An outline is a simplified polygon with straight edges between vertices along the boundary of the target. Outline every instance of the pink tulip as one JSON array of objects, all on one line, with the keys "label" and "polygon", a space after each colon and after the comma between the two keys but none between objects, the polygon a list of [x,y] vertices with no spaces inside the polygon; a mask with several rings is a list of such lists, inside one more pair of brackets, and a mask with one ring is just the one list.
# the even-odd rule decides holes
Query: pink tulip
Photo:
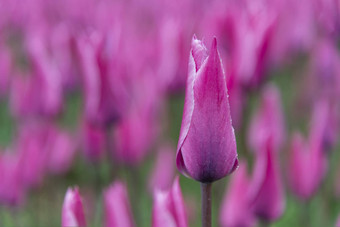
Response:
[{"label": "pink tulip", "polygon": [[69,188],[68,189],[65,196],[63,205],[62,210],[62,221],[61,226],[64,227],[84,227],[86,226],[86,222],[84,213],[83,206],[82,198],[77,187],[73,188],[75,189]]},{"label": "pink tulip", "polygon": [[154,199],[152,215],[152,227],[188,227],[185,205],[183,200],[181,191],[179,183],[179,178],[177,177],[174,182],[172,188],[168,191],[156,191],[154,195]]},{"label": "pink tulip", "polygon": [[250,184],[250,180],[247,175],[246,163],[241,162],[236,172],[232,175],[229,183],[229,187],[228,191],[223,200],[222,205],[220,212],[220,222],[221,226],[226,227],[240,227],[238,226],[246,227],[250,227],[255,225],[255,217],[251,208],[251,199],[249,194]]},{"label": "pink tulip", "polygon": [[[56,65],[48,55],[47,51],[47,47],[45,46],[46,40],[38,31],[34,32],[29,33],[29,38],[27,42],[29,56],[32,63],[34,69],[33,73],[36,78],[34,86],[36,94],[35,98],[39,100],[39,114],[50,115],[56,115],[61,111],[63,103],[63,90],[62,83],[63,79],[61,74]],[[44,95],[40,95],[42,91]]]},{"label": "pink tulip", "polygon": [[282,184],[282,179],[281,179],[279,163],[277,159],[278,153],[274,151],[273,144],[269,138],[266,145],[261,152],[257,153],[257,158],[256,159],[251,187],[250,197],[253,199],[252,205],[254,210],[255,215],[260,218],[267,221],[273,221],[279,218],[283,214],[285,206],[285,197]]},{"label": "pink tulip", "polygon": [[88,38],[79,37],[77,41],[77,49],[79,53],[79,60],[83,78],[83,83],[85,98],[85,112],[87,120],[91,121],[91,122],[104,125],[116,122],[123,114],[127,107],[129,96],[125,79],[124,74],[118,66],[117,68],[117,56],[110,56],[119,50],[115,50],[105,49],[115,45],[108,45],[106,37],[102,37],[98,33],[94,33]]},{"label": "pink tulip", "polygon": [[155,140],[159,130],[158,125],[158,114],[161,95],[151,74],[145,74],[135,78],[134,77],[134,82],[131,90],[134,98],[134,102],[129,111],[126,112],[123,118],[119,121],[114,129],[113,137],[115,142],[113,151],[113,156],[120,162],[130,165],[137,165],[141,163],[149,153],[152,145]]},{"label": "pink tulip", "polygon": [[318,150],[305,143],[301,135],[297,133],[293,136],[289,161],[289,166],[288,170],[289,176],[290,186],[295,195],[304,200],[310,199],[320,185],[322,178],[324,174],[323,167],[323,161],[322,153]]},{"label": "pink tulip", "polygon": [[4,96],[8,91],[9,89],[11,74],[12,67],[12,63],[11,56],[7,50],[0,43],[0,49],[1,47],[0,54],[0,75],[1,73],[0,80],[0,97]]},{"label": "pink tulip", "polygon": [[45,146],[46,139],[48,138],[45,128],[37,125],[31,125],[27,126],[23,126],[20,131],[16,145],[16,149],[20,157],[20,163],[22,174],[22,179],[25,186],[29,188],[38,186],[42,183],[43,179],[46,174],[47,161],[48,155]]},{"label": "pink tulip", "polygon": [[181,173],[198,181],[205,182],[212,182],[222,178],[234,171],[238,165],[236,147],[236,142],[231,120],[229,104],[225,77],[220,57],[217,51],[217,43],[216,39],[213,40],[210,53],[206,48],[194,35],[192,42],[192,48],[190,53],[189,66],[189,71],[181,130],[178,144],[176,161],[178,169]]},{"label": "pink tulip", "polygon": [[61,174],[65,172],[70,169],[75,154],[76,148],[72,138],[67,132],[64,132],[57,129],[51,128],[47,139],[46,150],[49,154],[48,155],[48,169],[51,173],[56,174]]},{"label": "pink tulip", "polygon": [[125,184],[119,181],[113,183],[109,188],[105,190],[104,195],[104,219],[105,227],[131,227],[135,226],[131,209],[128,197],[128,193]]},{"label": "pink tulip", "polygon": [[273,85],[267,85],[264,90],[261,96],[261,102],[259,108],[253,117],[250,125],[248,137],[249,145],[251,149],[257,152],[262,149],[265,145],[267,141],[269,136],[271,137],[274,147],[273,147],[275,151],[279,151],[284,141],[285,137],[285,126],[284,117],[281,105],[280,96],[279,90]]},{"label": "pink tulip", "polygon": [[21,175],[22,171],[20,163],[18,159],[18,155],[6,152],[0,154],[0,204],[15,205],[19,205],[23,202],[24,198],[24,188],[22,179]]},{"label": "pink tulip", "polygon": [[173,181],[174,176],[175,172],[175,168],[174,163],[175,163],[174,156],[174,151],[170,146],[167,146],[163,147],[158,151],[156,159],[154,168],[151,173],[152,173],[149,183],[149,189],[152,193],[156,190],[162,190],[164,191],[169,189],[170,188]]},{"label": "pink tulip", "polygon": [[90,161],[95,163],[99,161],[102,158],[106,148],[106,138],[105,131],[102,127],[92,124],[89,122],[85,122],[82,128],[80,134],[81,132],[82,150],[86,158]]}]

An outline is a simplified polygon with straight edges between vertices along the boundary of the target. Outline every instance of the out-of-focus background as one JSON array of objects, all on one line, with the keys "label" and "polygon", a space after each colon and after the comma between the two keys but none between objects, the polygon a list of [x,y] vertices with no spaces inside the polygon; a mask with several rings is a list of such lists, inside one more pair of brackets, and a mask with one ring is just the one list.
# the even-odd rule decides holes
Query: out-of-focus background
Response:
[{"label": "out-of-focus background", "polygon": [[[175,164],[176,149],[182,118],[188,62],[192,38],[194,34],[210,48],[212,38],[216,36],[218,48],[226,73],[232,117],[237,139],[239,158],[247,163],[249,174],[253,173],[257,144],[262,134],[269,133],[273,136],[280,162],[279,168],[283,183],[285,207],[281,215],[271,226],[334,226],[340,210],[339,128],[340,68],[339,48],[340,22],[339,2],[335,0],[212,0],[0,0],[0,227],[61,226],[61,209],[68,186],[78,186],[84,199],[84,207],[88,226],[101,226],[103,222],[103,190],[116,179],[126,181],[136,226],[151,226],[152,193],[156,186],[166,190],[178,173]],[[181,176],[180,181],[190,226],[200,226],[200,188],[196,181]],[[229,185],[229,176],[213,185],[213,227],[220,224],[222,202]],[[308,155],[297,162],[300,169],[290,162],[296,136],[305,142],[306,151],[316,149],[322,156],[311,162],[304,162]],[[302,177],[297,181],[308,182],[303,186],[294,185],[294,174]],[[166,166],[165,175],[157,176],[162,166]]]}]

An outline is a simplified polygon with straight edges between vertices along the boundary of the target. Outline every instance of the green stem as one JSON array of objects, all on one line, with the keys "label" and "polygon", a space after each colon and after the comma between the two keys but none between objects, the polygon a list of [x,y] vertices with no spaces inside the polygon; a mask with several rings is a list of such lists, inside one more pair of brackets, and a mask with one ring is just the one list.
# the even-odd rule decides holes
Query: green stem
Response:
[{"label": "green stem", "polygon": [[212,208],[211,195],[212,183],[201,183],[201,195],[202,213],[202,227],[211,227],[212,225],[211,206]]}]

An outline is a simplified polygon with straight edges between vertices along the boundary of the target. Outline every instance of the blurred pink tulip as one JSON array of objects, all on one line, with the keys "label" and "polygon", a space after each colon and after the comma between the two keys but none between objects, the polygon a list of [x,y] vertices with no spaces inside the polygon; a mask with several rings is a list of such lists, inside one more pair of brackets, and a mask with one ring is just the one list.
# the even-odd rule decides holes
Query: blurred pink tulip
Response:
[{"label": "blurred pink tulip", "polygon": [[175,153],[174,148],[173,150],[171,146],[164,146],[158,151],[154,167],[150,174],[152,174],[149,181],[149,189],[151,192],[155,192],[156,190],[160,190],[164,191],[169,189],[171,186],[175,173],[175,164],[174,166],[175,161],[174,156]]},{"label": "blurred pink tulip", "polygon": [[250,197],[253,199],[252,204],[253,209],[256,216],[266,221],[273,221],[279,218],[283,214],[285,206],[285,199],[284,190],[282,182],[279,163],[277,159],[278,153],[274,151],[273,144],[270,139],[269,139],[261,152],[256,153],[256,160],[253,174],[253,178],[251,184],[251,188]]},{"label": "blurred pink tulip", "polygon": [[118,181],[114,183],[105,190],[104,195],[104,227],[131,227],[135,226],[132,213],[129,202],[127,189],[124,183]]},{"label": "blurred pink tulip", "polygon": [[156,83],[152,78],[152,74],[147,74],[147,73],[134,79],[131,91],[134,97],[135,97],[130,109],[125,113],[123,118],[119,121],[114,129],[113,136],[115,143],[112,151],[115,158],[124,164],[133,165],[139,165],[149,153],[152,145],[157,137],[159,129],[158,116],[160,103],[159,102],[161,95]]},{"label": "blurred pink tulip", "polygon": [[45,147],[45,143],[47,136],[45,128],[36,125],[30,126],[21,127],[16,146],[17,151],[20,157],[20,162],[23,184],[28,188],[40,186],[45,175],[46,175],[47,171],[46,172],[48,154]]},{"label": "blurred pink tulip", "polygon": [[3,97],[8,92],[10,84],[11,73],[12,69],[12,60],[9,51],[0,44],[0,76],[0,97]]},{"label": "blurred pink tulip", "polygon": [[245,162],[240,162],[239,168],[235,172],[231,177],[229,184],[227,193],[224,198],[222,204],[219,217],[221,227],[247,227],[256,226],[255,217],[251,208],[251,199],[249,194],[250,184],[250,180],[247,175],[247,168]]},{"label": "blurred pink tulip", "polygon": [[[312,48],[314,41],[315,43],[317,32],[314,17],[313,4],[308,0],[303,0],[299,1],[289,0],[284,1],[278,0],[280,1],[276,1],[275,7],[279,15],[277,20],[278,22],[275,31],[272,46],[273,54],[271,57],[275,62],[279,63],[283,63],[287,61],[291,61],[296,55],[300,53],[304,53]],[[291,15],[297,15],[294,17]]]},{"label": "blurred pink tulip", "polygon": [[[31,33],[27,42],[28,53],[34,69],[33,73],[36,78],[35,89],[36,94],[35,98],[39,100],[39,114],[50,115],[55,115],[61,112],[63,104],[63,90],[62,83],[63,79],[61,74],[56,65],[48,54],[47,47],[43,44],[46,44],[46,39],[41,35],[37,35],[40,33],[38,31],[33,32]],[[44,95],[40,95],[42,91]]]},{"label": "blurred pink tulip", "polygon": [[18,154],[12,154],[7,151],[0,154],[0,204],[11,205],[19,205],[23,202],[24,198],[24,189],[23,182],[21,176],[22,169],[20,163],[18,159]]},{"label": "blurred pink tulip", "polygon": [[226,79],[224,73],[220,57],[217,50],[217,41],[214,39],[209,53],[205,46],[194,36],[192,42],[192,48],[190,53],[189,66],[189,70],[181,131],[178,144],[176,161],[177,166],[181,173],[198,181],[205,182],[212,182],[222,178],[234,171],[238,165],[234,130],[232,126],[226,83]]},{"label": "blurred pink tulip", "polygon": [[263,148],[267,142],[268,138],[271,137],[275,151],[279,151],[281,148],[285,138],[285,126],[284,117],[281,105],[280,94],[278,89],[273,85],[267,85],[264,89],[261,98],[261,102],[259,107],[257,111],[254,115],[250,124],[248,136],[249,146],[252,150],[257,152]]},{"label": "blurred pink tulip", "polygon": [[68,188],[68,189],[65,196],[64,201],[62,208],[62,212],[61,225],[63,227],[84,227],[86,226],[86,222],[83,207],[83,203],[82,198],[80,195],[78,187],[74,187],[76,188]]},{"label": "blurred pink tulip", "polygon": [[[106,49],[110,47],[106,42],[108,37],[102,37],[97,33],[93,33],[90,37],[86,38],[79,37],[77,41],[77,49],[79,53],[79,60],[83,77],[83,83],[85,99],[85,112],[87,120],[91,121],[94,123],[105,125],[116,122],[124,113],[127,108],[129,99],[126,82],[124,77],[124,73],[119,68],[115,68],[117,59],[120,59],[114,55],[118,50],[114,50]],[[117,51],[113,53],[111,53],[112,51]]]},{"label": "blurred pink tulip", "polygon": [[101,127],[93,124],[89,122],[85,122],[82,127],[81,130],[80,135],[81,133],[82,151],[83,151],[86,158],[90,161],[96,163],[103,157],[105,151],[106,145],[106,139],[105,130]]},{"label": "blurred pink tulip", "polygon": [[75,154],[76,148],[72,138],[67,132],[60,131],[57,129],[51,128],[46,143],[47,141],[46,147],[48,154],[48,163],[47,167],[50,172],[54,174],[61,174],[65,172],[70,169]]},{"label": "blurred pink tulip", "polygon": [[301,135],[297,133],[293,135],[290,155],[289,162],[288,174],[291,188],[295,195],[302,200],[306,200],[310,199],[320,185],[324,173],[323,170],[323,159],[322,154],[319,150],[312,147],[305,143]]},{"label": "blurred pink tulip", "polygon": [[168,191],[156,191],[154,194],[154,198],[152,216],[152,227],[188,227],[187,219],[184,201],[183,202],[182,194],[179,183],[179,178],[177,177],[174,182],[172,188]]}]

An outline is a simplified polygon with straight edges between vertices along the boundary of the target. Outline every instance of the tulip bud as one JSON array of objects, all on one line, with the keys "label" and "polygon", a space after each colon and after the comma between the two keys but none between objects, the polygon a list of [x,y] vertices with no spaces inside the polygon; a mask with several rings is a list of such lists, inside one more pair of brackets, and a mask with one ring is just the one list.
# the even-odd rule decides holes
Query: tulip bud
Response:
[{"label": "tulip bud", "polygon": [[197,40],[194,35],[192,42],[192,47],[189,60],[189,71],[181,130],[178,144],[176,161],[178,169],[181,173],[198,181],[206,183],[218,180],[233,172],[238,165],[236,147],[236,141],[234,131],[232,125],[227,90],[226,81],[220,57],[217,50],[217,41],[214,39],[209,53],[201,41]]},{"label": "tulip bud", "polygon": [[252,182],[250,195],[253,200],[253,208],[256,215],[260,218],[267,221],[272,221],[280,217],[284,211],[285,205],[285,201],[281,178],[280,174],[279,163],[276,157],[278,153],[273,151],[273,145],[270,138],[269,138],[266,145],[262,151],[262,152],[257,153],[257,159],[255,164],[255,168]]},{"label": "tulip bud", "polygon": [[283,143],[285,135],[284,118],[281,106],[280,94],[278,89],[273,85],[267,85],[264,90],[261,96],[261,103],[259,108],[255,114],[252,120],[250,125],[248,139],[250,148],[257,152],[262,149],[268,139],[269,136],[271,136],[275,151],[278,151]]},{"label": "tulip bud", "polygon": [[245,162],[241,162],[237,171],[233,175],[229,183],[229,188],[227,193],[223,201],[222,206],[220,213],[220,222],[221,226],[226,227],[240,227],[238,226],[246,227],[255,226],[255,218],[253,213],[251,209],[251,200],[249,196],[249,191],[250,181],[247,175],[247,170]]},{"label": "tulip bud", "polygon": [[159,190],[168,190],[171,186],[171,184],[173,181],[175,171],[174,162],[174,151],[170,146],[168,147],[164,147],[160,149],[157,155],[157,156],[154,169],[152,170],[152,174],[149,183],[149,189],[152,193],[153,192],[158,189]]},{"label": "tulip bud", "polygon": [[24,190],[23,183],[21,177],[22,170],[18,159],[18,155],[11,152],[0,152],[0,180],[1,178],[0,185],[0,204],[14,205],[18,205],[22,203],[24,199]]},{"label": "tulip bud", "polygon": [[313,195],[320,184],[322,179],[323,173],[323,160],[321,157],[323,154],[316,149],[312,149],[310,146],[306,146],[301,135],[297,133],[294,134],[291,146],[291,151],[289,160],[289,164],[290,168],[288,168],[289,175],[290,186],[295,195],[304,200],[309,199]]},{"label": "tulip bud", "polygon": [[185,209],[185,205],[183,199],[182,194],[179,183],[179,179],[178,176],[175,180],[173,185],[170,191],[156,191],[154,195],[154,199],[152,217],[152,227],[186,227],[188,226],[187,222],[187,218]]},{"label": "tulip bud", "polygon": [[105,131],[103,127],[99,127],[89,122],[85,122],[81,132],[83,149],[84,154],[88,160],[95,163],[99,161],[103,156],[106,148],[106,138]]},{"label": "tulip bud", "polygon": [[82,199],[79,193],[79,191],[77,187],[73,188],[75,189],[70,188],[67,190],[64,201],[62,209],[62,227],[85,227],[86,225],[85,217],[83,207]]},{"label": "tulip bud", "polygon": [[125,184],[121,182],[116,182],[110,186],[104,193],[104,213],[105,227],[131,227],[135,226],[128,198],[127,190]]}]

